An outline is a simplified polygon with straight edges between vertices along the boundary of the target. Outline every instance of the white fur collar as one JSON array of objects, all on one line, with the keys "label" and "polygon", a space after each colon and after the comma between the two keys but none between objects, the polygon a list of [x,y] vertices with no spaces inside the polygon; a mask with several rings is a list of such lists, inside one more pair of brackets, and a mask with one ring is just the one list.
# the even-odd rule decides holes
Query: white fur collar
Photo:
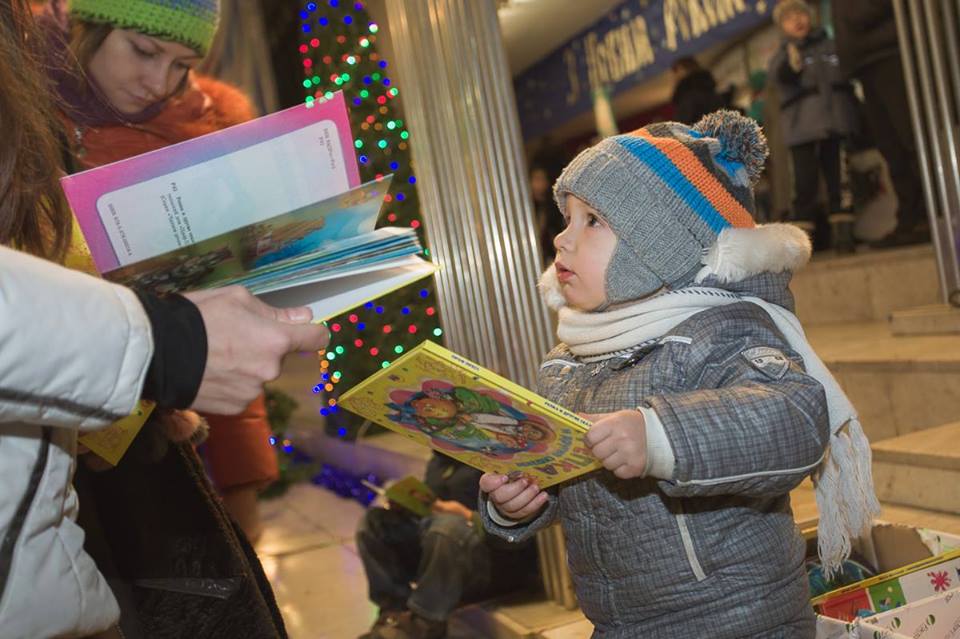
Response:
[{"label": "white fur collar", "polygon": [[[706,251],[703,260],[704,267],[697,274],[695,282],[700,283],[713,274],[722,283],[736,282],[766,272],[777,273],[785,271],[796,272],[808,262],[811,254],[810,237],[801,229],[790,224],[772,223],[751,228],[726,228],[719,235],[716,242]],[[554,266],[550,265],[541,276],[538,287],[545,303],[554,310],[562,308],[565,304]]]},{"label": "white fur collar", "polygon": [[707,251],[703,259],[704,267],[697,275],[695,282],[700,283],[713,274],[722,283],[736,282],[766,272],[777,273],[785,271],[795,272],[804,266],[809,260],[811,253],[810,238],[801,228],[788,224],[774,223],[750,228],[725,228],[719,235],[717,240]]}]

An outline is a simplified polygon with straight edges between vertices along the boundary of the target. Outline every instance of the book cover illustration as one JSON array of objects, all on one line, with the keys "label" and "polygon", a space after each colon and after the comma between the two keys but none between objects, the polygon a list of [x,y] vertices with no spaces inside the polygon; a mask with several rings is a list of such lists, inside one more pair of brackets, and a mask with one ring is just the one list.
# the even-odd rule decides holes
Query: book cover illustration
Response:
[{"label": "book cover illustration", "polygon": [[60,180],[85,238],[98,271],[102,273],[172,251],[275,216],[308,207],[360,185],[360,181],[346,106],[341,92],[328,100],[299,106],[125,160],[65,177]]},{"label": "book cover illustration", "polygon": [[483,471],[501,473],[521,473],[545,488],[601,467],[582,440],[590,425],[586,420],[432,342],[427,341],[344,394],[339,403],[343,408]]},{"label": "book cover illustration", "polygon": [[[334,269],[376,256],[378,261],[421,252],[414,234],[381,234],[380,242],[370,240],[383,199],[389,189],[390,176],[382,180],[371,182],[318,203],[262,221],[144,260],[105,272],[104,278],[143,290],[161,293],[234,284],[249,284],[252,292],[256,292],[256,285],[265,286],[292,279],[309,281],[308,275],[319,269],[328,274]],[[364,244],[348,241],[364,239]]]}]

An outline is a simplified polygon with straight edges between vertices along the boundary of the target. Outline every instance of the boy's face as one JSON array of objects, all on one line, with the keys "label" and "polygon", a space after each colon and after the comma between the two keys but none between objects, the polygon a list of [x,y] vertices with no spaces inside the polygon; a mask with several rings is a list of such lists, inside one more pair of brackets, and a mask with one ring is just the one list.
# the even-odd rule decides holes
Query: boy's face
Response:
[{"label": "boy's face", "polygon": [[606,303],[606,272],[617,243],[616,235],[597,211],[575,196],[566,194],[564,217],[566,228],[553,241],[557,252],[555,264],[558,278],[565,301],[570,307],[583,311],[593,311]]},{"label": "boy's face", "polygon": [[793,10],[786,13],[781,19],[780,26],[785,35],[791,39],[800,40],[804,38],[809,34],[811,26],[810,16],[807,12],[799,10]]}]

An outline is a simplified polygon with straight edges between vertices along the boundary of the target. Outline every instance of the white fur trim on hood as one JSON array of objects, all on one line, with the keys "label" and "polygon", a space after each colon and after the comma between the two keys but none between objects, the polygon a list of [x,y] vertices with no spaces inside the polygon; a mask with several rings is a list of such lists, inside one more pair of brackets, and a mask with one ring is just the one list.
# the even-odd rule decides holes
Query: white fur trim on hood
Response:
[{"label": "white fur trim on hood", "polygon": [[708,249],[703,259],[704,267],[696,276],[695,282],[700,283],[712,274],[722,283],[735,282],[766,272],[777,273],[785,271],[795,272],[804,266],[809,260],[811,253],[810,239],[803,230],[790,224],[775,223],[751,228],[725,228],[719,235],[716,242]]},{"label": "white fur trim on hood", "polygon": [[[714,274],[722,283],[735,282],[766,272],[778,273],[785,271],[796,272],[808,262],[812,251],[809,236],[802,229],[789,224],[773,223],[749,228],[725,228],[719,235],[716,242],[706,251],[703,260],[704,266],[697,274],[694,282],[699,283]],[[542,298],[549,308],[558,310],[566,305],[554,265],[550,265],[541,276],[538,286]]]}]

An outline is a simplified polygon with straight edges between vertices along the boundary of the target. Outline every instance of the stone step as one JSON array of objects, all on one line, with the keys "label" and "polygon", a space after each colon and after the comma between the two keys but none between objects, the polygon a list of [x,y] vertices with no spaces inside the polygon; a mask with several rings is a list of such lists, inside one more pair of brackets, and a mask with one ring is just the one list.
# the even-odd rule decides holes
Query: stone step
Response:
[{"label": "stone step", "polygon": [[872,447],[874,477],[878,497],[886,502],[960,515],[960,421],[941,426],[874,443]]},{"label": "stone step", "polygon": [[796,274],[791,284],[797,303],[797,314],[805,325],[842,322],[862,322],[887,320],[893,311],[941,302],[938,273],[932,244],[913,247],[881,250],[869,250],[849,256],[836,256],[829,253],[816,255],[806,267]]},{"label": "stone step", "polygon": [[941,335],[894,337],[886,322],[851,323],[814,325],[807,328],[807,337],[849,396],[858,410],[864,429],[871,441],[875,442],[954,421],[960,413],[960,335]]}]

